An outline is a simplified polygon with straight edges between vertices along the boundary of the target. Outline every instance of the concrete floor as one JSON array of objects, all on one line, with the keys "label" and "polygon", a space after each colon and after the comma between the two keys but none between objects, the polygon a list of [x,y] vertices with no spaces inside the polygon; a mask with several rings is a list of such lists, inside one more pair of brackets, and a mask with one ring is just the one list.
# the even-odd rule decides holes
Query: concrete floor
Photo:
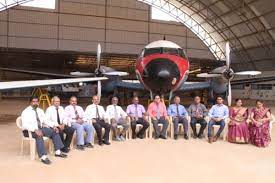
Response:
[{"label": "concrete floor", "polygon": [[[255,183],[274,183],[275,179],[275,143],[273,140],[269,148],[258,148],[251,145],[239,145],[221,141],[210,145],[205,140],[192,140],[186,141],[181,138],[177,141],[171,139],[165,140],[131,140],[121,143],[115,142],[110,146],[99,147],[97,144],[94,149],[90,149],[83,152],[73,150],[69,153],[69,157],[64,160],[49,156],[53,163],[49,166],[44,165],[37,160],[31,162],[28,155],[20,156],[20,141],[21,133],[15,125],[15,118],[28,103],[26,100],[2,100],[0,103],[0,132],[1,136],[0,145],[0,178],[1,182],[50,182],[54,183],[67,182],[84,182],[103,183],[107,182],[118,183],[140,183],[189,182],[234,183],[244,182]],[[273,127],[272,138],[275,138],[275,131]]]}]

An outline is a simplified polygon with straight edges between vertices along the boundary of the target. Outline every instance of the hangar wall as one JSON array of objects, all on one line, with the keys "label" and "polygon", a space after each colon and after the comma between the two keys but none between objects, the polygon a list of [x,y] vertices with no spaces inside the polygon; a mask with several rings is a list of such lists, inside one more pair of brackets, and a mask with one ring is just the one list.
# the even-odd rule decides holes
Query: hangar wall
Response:
[{"label": "hangar wall", "polygon": [[143,47],[150,42],[162,39],[164,34],[167,40],[173,41],[177,43],[185,49],[188,56],[194,58],[214,59],[213,55],[198,37],[181,24],[174,22],[168,22],[151,20],[150,10],[149,6],[135,0],[57,0],[57,5],[55,10],[50,10],[17,6],[6,11],[0,12],[0,47],[9,48],[20,48],[50,50],[59,50],[87,52],[96,51],[96,46],[100,41],[104,52],[110,53],[133,54],[138,54]]}]

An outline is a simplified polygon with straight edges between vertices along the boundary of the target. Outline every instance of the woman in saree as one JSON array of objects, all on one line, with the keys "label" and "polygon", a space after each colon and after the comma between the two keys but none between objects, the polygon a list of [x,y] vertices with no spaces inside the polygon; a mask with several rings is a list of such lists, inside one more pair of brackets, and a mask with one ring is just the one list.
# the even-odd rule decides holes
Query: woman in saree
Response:
[{"label": "woman in saree", "polygon": [[249,141],[249,134],[247,121],[248,117],[248,109],[244,107],[242,107],[242,100],[240,99],[236,99],[235,102],[236,103],[235,106],[230,109],[229,114],[230,120],[228,128],[228,136],[227,138],[229,142],[234,143],[248,143]]},{"label": "woman in saree", "polygon": [[256,107],[252,109],[251,114],[251,122],[249,126],[250,138],[250,143],[258,147],[267,147],[269,144],[271,140],[270,133],[270,128],[271,112],[269,108],[264,107],[263,102],[264,101],[258,100],[256,102]]}]

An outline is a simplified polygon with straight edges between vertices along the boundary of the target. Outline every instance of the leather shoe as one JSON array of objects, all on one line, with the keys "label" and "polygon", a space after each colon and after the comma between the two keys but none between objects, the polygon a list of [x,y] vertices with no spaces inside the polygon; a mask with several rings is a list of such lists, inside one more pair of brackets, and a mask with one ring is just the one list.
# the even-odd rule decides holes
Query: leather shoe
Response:
[{"label": "leather shoe", "polygon": [[47,165],[51,164],[51,161],[47,158],[43,159],[41,159],[41,162]]},{"label": "leather shoe", "polygon": [[213,137],[210,137],[209,136],[208,141],[210,144],[213,143]]},{"label": "leather shoe", "polygon": [[163,135],[160,135],[160,138],[163,139],[167,139],[167,137]]},{"label": "leather shoe", "polygon": [[187,134],[184,134],[184,139],[186,140],[190,139],[189,138]]},{"label": "leather shoe", "polygon": [[61,152],[65,153],[69,153],[70,149],[69,149],[65,147],[61,149]]},{"label": "leather shoe", "polygon": [[174,139],[177,140],[178,139],[178,135],[174,135]]},{"label": "leather shoe", "polygon": [[218,140],[219,136],[214,136],[213,141],[214,142],[216,142]]},{"label": "leather shoe", "polygon": [[109,145],[112,144],[108,141],[104,141],[102,142],[106,145]]},{"label": "leather shoe", "polygon": [[103,142],[101,140],[100,142],[99,140],[98,145],[103,146]]},{"label": "leather shoe", "polygon": [[55,154],[56,157],[65,158],[67,158],[67,155],[63,153],[59,153],[61,154]]},{"label": "leather shoe", "polygon": [[198,136],[199,139],[202,139],[203,137],[202,133],[201,135],[200,133]]},{"label": "leather shoe", "polygon": [[83,145],[77,145],[76,149],[83,151],[85,150]]},{"label": "leather shoe", "polygon": [[94,147],[91,143],[87,143],[86,142],[85,147],[89,148],[93,148]]}]

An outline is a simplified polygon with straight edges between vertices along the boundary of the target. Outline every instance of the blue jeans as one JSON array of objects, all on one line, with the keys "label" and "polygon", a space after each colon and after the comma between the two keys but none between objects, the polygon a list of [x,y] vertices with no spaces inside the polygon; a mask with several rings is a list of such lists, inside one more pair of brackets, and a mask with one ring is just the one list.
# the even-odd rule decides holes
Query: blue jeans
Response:
[{"label": "blue jeans", "polygon": [[216,135],[218,137],[219,137],[223,130],[225,126],[225,122],[226,121],[222,120],[218,122],[215,122],[212,120],[211,119],[208,125],[208,137],[209,137],[213,136],[211,134],[211,132],[213,125],[219,125],[220,127]]},{"label": "blue jeans", "polygon": [[[74,122],[73,121],[72,126],[76,131],[77,139],[77,145],[83,145],[86,143],[92,143],[94,136],[94,129],[93,125],[89,124],[85,122],[86,123],[81,124]],[[84,130],[86,133],[86,139],[84,139]],[[85,140],[85,143],[84,142]]]}]

